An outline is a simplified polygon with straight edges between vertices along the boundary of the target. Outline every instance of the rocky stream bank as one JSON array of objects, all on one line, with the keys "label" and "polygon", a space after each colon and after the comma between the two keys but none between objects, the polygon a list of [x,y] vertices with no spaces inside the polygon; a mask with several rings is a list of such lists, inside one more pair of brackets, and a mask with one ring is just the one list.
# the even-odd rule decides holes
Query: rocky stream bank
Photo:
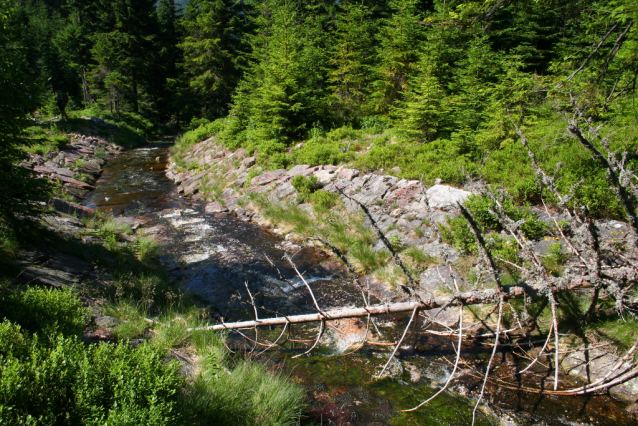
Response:
[{"label": "rocky stream bank", "polygon": [[[464,259],[453,247],[442,241],[437,226],[460,214],[457,204],[464,202],[468,196],[480,190],[480,183],[471,183],[462,188],[451,187],[439,181],[427,188],[421,181],[402,179],[382,172],[365,172],[346,166],[320,165],[316,166],[298,165],[288,170],[284,169],[266,171],[259,168],[255,158],[242,149],[230,151],[219,145],[214,137],[196,144],[178,163],[168,163],[166,175],[178,185],[178,192],[194,200],[206,201],[205,211],[212,214],[233,213],[241,220],[258,224],[285,238],[290,250],[303,246],[327,248],[318,241],[297,236],[284,226],[273,226],[257,203],[251,202],[257,193],[273,204],[293,204],[313,216],[313,206],[306,203],[291,183],[295,176],[315,176],[322,185],[322,189],[338,195],[348,213],[360,213],[363,205],[370,212],[373,222],[366,218],[366,225],[378,227],[388,239],[409,247],[414,247],[438,261],[419,275],[417,292],[425,296],[452,292],[454,277],[468,271]],[[602,348],[599,341],[588,342],[576,338],[563,340],[562,371],[585,383],[593,383],[605,376],[612,367],[620,362],[622,371],[629,372],[635,367],[629,362],[623,362],[609,346]],[[632,404],[628,409],[633,413],[638,407],[638,379],[634,378],[611,388],[609,394]],[[380,282],[372,275],[360,279],[374,284],[380,301],[385,302],[406,300],[407,296],[398,286]],[[601,238],[610,241],[627,232],[626,223],[609,220],[597,222]],[[427,313],[443,327],[453,327],[459,319],[457,313],[445,311]],[[551,237],[534,241],[534,251],[541,257],[555,241]],[[532,208],[538,218],[549,223],[553,221],[545,210]],[[379,238],[374,250],[385,249],[384,244]]]},{"label": "rocky stream bank", "polygon": [[[435,224],[457,215],[456,202],[464,200],[474,188],[459,189],[440,184],[427,188],[417,181],[403,181],[392,176],[330,166],[298,166],[290,170],[262,171],[243,150],[228,152],[211,140],[197,145],[186,161],[198,165],[178,174],[176,165],[167,161],[167,146],[154,144],[123,152],[102,166],[104,173],[79,206],[64,202],[64,209],[80,216],[87,209],[113,213],[116,222],[130,226],[134,233],[114,236],[120,245],[140,236],[152,236],[163,245],[162,261],[176,286],[197,293],[218,318],[233,319],[253,316],[245,286],[249,285],[259,305],[271,310],[292,313],[312,312],[312,304],[302,296],[303,284],[282,257],[286,254],[292,255],[324,308],[358,304],[361,298],[346,269],[318,242],[301,238],[282,225],[276,228],[254,201],[254,193],[273,204],[301,200],[291,183],[294,175],[315,175],[324,183],[323,190],[337,192],[337,188],[368,207],[374,220],[385,233],[440,260],[418,276],[419,292],[444,292],[460,269],[464,258],[440,238]],[[412,345],[404,345],[390,365],[385,380],[373,379],[388,356],[387,348],[373,345],[380,340],[376,338],[354,355],[342,356],[370,337],[363,321],[346,320],[330,325],[312,357],[289,358],[304,352],[308,345],[291,342],[264,355],[264,361],[283,366],[308,388],[310,422],[349,425],[385,425],[411,421],[420,424],[468,424],[478,381],[471,365],[465,365],[449,391],[441,395],[436,408],[418,412],[412,417],[402,417],[396,410],[418,403],[446,381],[455,347],[446,336],[422,335]],[[551,397],[531,395],[493,386],[490,392],[491,404],[483,406],[479,424],[629,424],[633,421],[623,405],[603,396],[556,400]],[[48,228],[77,243],[82,253],[43,248],[25,252],[20,262],[25,282],[84,289],[107,288],[113,284],[108,270],[87,255],[89,246],[102,244],[79,219],[61,214],[44,217]],[[88,341],[113,340],[119,320],[104,314],[99,300],[85,296],[86,305],[92,307],[92,320],[85,336]],[[592,377],[617,358],[600,349],[577,353],[581,358],[567,356],[562,366]],[[371,275],[359,279],[369,287],[373,304],[406,299],[406,295]],[[382,341],[394,340],[408,319],[398,317],[381,319]],[[497,368],[506,376],[516,369],[511,353],[505,352]],[[253,350],[249,341],[233,338],[228,345],[242,351]],[[454,325],[455,316],[441,312],[436,318],[443,328]],[[297,338],[313,339],[318,326],[296,331]],[[183,364],[187,375],[191,355],[180,350],[174,358]],[[463,350],[484,360],[485,350],[469,344]],[[360,205],[346,198],[342,203],[347,211],[358,212]],[[260,332],[261,338],[275,340],[278,330]],[[303,203],[298,207],[314,215],[312,205]],[[611,232],[624,224],[610,222],[608,226]],[[539,251],[548,243],[539,240]],[[179,182],[176,186],[163,175]],[[574,359],[570,368],[566,359]],[[635,394],[628,393],[630,403]]]}]

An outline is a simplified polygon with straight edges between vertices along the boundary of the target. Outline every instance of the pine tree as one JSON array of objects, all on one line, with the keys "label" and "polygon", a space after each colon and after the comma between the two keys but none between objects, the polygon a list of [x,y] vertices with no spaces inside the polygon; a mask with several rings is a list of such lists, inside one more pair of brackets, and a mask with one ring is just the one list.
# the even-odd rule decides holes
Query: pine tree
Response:
[{"label": "pine tree", "polygon": [[425,54],[419,64],[417,73],[410,81],[410,88],[405,95],[406,100],[398,103],[400,108],[396,108],[393,112],[398,121],[399,128],[408,138],[419,141],[431,141],[435,139],[446,123],[449,111],[445,94],[436,75],[436,70],[432,63],[432,57]]},{"label": "pine tree", "polygon": [[[103,84],[107,92],[107,98],[115,110],[119,110],[121,101],[126,101],[137,114],[140,110],[141,93],[145,94],[150,85],[153,69],[156,63],[157,55],[153,42],[157,32],[157,19],[154,0],[117,0],[102,3],[101,16],[108,27],[108,31],[95,34],[92,52],[93,57],[98,64],[93,73],[97,81]],[[145,99],[147,103],[153,100]]]},{"label": "pine tree", "polygon": [[20,24],[11,3],[7,1],[0,1],[0,172],[0,228],[11,230],[14,222],[17,218],[33,215],[43,208],[38,202],[45,201],[48,194],[46,180],[31,178],[31,172],[18,164],[25,156],[22,146],[28,143],[21,130],[26,127],[25,110],[33,111],[36,106],[38,89],[35,80],[36,74],[27,61],[25,49],[20,44],[23,34],[19,33]]},{"label": "pine tree", "polygon": [[180,70],[179,65],[183,60],[183,55],[178,46],[180,39],[178,29],[181,15],[174,0],[160,0],[157,5],[157,19],[158,29],[155,44],[158,59],[156,72],[152,74],[152,82],[149,95],[155,99],[156,110],[159,117],[163,122],[179,117],[184,104],[174,92],[175,88],[171,82],[179,78]]},{"label": "pine tree", "polygon": [[337,16],[335,23],[334,40],[330,57],[329,81],[332,92],[328,103],[334,108],[337,116],[343,121],[351,122],[365,115],[365,106],[371,91],[371,86],[374,77],[375,31],[371,10],[363,4],[349,2],[343,4],[343,9]]},{"label": "pine tree", "polygon": [[408,85],[408,80],[414,73],[424,38],[424,30],[420,23],[422,15],[418,8],[419,0],[391,0],[389,3],[394,12],[390,18],[382,21],[382,26],[379,32],[379,38],[380,46],[377,59],[378,64],[377,69],[378,77],[374,84],[374,91],[371,96],[370,106],[376,114],[387,114],[391,105],[397,100],[403,100],[403,95]]},{"label": "pine tree", "polygon": [[75,13],[68,18],[68,24],[61,29],[56,35],[53,41],[60,51],[62,57],[72,69],[77,70],[81,80],[82,99],[87,105],[93,101],[88,81],[89,69],[92,61],[91,50],[92,44],[86,28],[81,21],[79,14]]},{"label": "pine tree", "polygon": [[201,0],[191,0],[187,6],[182,26],[186,36],[180,46],[184,53],[184,69],[188,73],[190,85],[204,107],[204,114],[212,118],[219,117],[225,113],[232,94],[241,76],[240,66],[242,57],[247,48],[242,32],[246,29],[246,10],[244,5],[236,1],[228,0],[205,1]]},{"label": "pine tree", "polygon": [[231,129],[226,135],[227,138],[236,138],[238,132],[244,132],[244,138],[261,146],[261,151],[281,151],[290,140],[302,138],[310,124],[321,118],[321,110],[325,104],[325,78],[322,65],[327,60],[322,45],[323,30],[321,20],[317,20],[301,5],[284,0],[264,1],[259,6],[258,30],[252,40],[253,52],[251,56],[251,66],[245,80],[241,84],[233,103]]}]

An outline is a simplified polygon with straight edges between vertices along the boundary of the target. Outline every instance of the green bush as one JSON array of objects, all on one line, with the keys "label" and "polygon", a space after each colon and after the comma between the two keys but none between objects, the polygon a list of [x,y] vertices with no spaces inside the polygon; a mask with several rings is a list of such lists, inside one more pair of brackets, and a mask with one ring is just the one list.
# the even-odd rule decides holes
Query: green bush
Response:
[{"label": "green bush", "polygon": [[293,151],[292,158],[292,163],[297,164],[319,165],[330,164],[335,165],[348,162],[354,159],[354,153],[343,147],[341,142],[318,142],[314,141],[307,142],[301,149]]},{"label": "green bush", "polygon": [[332,208],[336,205],[338,199],[338,195],[324,190],[317,190],[309,196],[310,201],[316,209],[321,210],[328,210]]},{"label": "green bush", "polygon": [[438,223],[439,232],[443,241],[449,243],[457,250],[462,253],[468,254],[477,252],[477,246],[475,238],[470,229],[466,221],[463,217],[456,217],[454,218],[447,218],[447,226],[442,224]]},{"label": "green bush", "polygon": [[45,289],[31,287],[24,291],[17,291],[0,294],[0,317],[20,325],[25,330],[32,333],[40,332],[46,335],[51,335],[59,333],[66,335],[79,335],[84,331],[86,310],[82,307],[80,299],[69,290]]},{"label": "green bush", "polygon": [[[491,254],[496,257],[512,263],[517,264],[521,261],[518,256],[518,247],[514,238],[503,238],[499,233],[490,233],[485,237],[488,250],[490,250]],[[507,266],[506,262],[500,262],[506,264],[503,266]]]},{"label": "green bush", "polygon": [[321,188],[321,184],[316,176],[312,175],[306,177],[302,175],[298,175],[293,178],[291,184],[296,190],[302,194],[307,195],[311,194]]},{"label": "green bush", "polygon": [[165,363],[163,352],[149,345],[142,345],[135,349],[125,344],[105,344],[86,346],[76,338],[57,337],[49,344],[38,338],[30,338],[20,331],[19,327],[6,321],[0,325],[0,344],[2,348],[0,384],[0,423],[16,425],[52,424],[59,425],[163,425],[176,424],[178,419],[177,402],[183,381],[178,372],[179,368],[176,363]]},{"label": "green bush", "polygon": [[[511,197],[507,197],[501,202],[504,212],[515,222],[522,220],[525,222],[521,225],[521,230],[527,238],[537,239],[545,235],[548,230],[548,225],[544,222],[540,221],[534,213],[532,213],[529,207],[520,207],[515,204]],[[496,207],[495,203],[486,195],[471,195],[464,204],[466,206],[483,232],[490,231],[499,231],[502,229],[498,218],[489,211],[495,211]]]}]

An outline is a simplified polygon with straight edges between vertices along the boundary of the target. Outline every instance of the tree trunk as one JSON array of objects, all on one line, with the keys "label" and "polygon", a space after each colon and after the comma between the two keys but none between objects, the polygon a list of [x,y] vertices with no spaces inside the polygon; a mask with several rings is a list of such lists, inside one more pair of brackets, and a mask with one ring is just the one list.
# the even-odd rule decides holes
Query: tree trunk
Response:
[{"label": "tree trunk", "polygon": [[[188,330],[219,330],[244,328],[312,322],[324,320],[333,320],[345,318],[365,317],[369,315],[379,315],[404,312],[411,312],[415,310],[426,310],[460,304],[465,305],[492,303],[499,303],[501,293],[505,300],[520,298],[526,295],[533,298],[539,295],[540,288],[523,284],[503,287],[501,292],[495,289],[481,290],[459,293],[455,295],[435,297],[418,301],[405,302],[357,308],[343,308],[311,314],[306,314],[230,323],[226,323],[190,329]],[[567,283],[556,283],[552,287],[554,292],[559,292],[592,287],[591,283],[585,276]]]}]

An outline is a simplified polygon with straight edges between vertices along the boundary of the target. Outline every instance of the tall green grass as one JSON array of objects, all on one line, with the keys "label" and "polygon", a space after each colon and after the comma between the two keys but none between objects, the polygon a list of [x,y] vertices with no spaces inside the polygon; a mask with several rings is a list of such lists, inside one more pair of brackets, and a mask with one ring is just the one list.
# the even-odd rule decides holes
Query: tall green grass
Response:
[{"label": "tall green grass", "polygon": [[300,387],[291,382],[287,376],[264,371],[264,366],[253,361],[243,360],[233,367],[232,371],[219,362],[208,362],[202,366],[201,372],[189,386],[188,395],[183,401],[183,407],[190,425],[208,425],[212,424],[232,426],[289,426],[298,425],[299,421],[304,393]]}]

